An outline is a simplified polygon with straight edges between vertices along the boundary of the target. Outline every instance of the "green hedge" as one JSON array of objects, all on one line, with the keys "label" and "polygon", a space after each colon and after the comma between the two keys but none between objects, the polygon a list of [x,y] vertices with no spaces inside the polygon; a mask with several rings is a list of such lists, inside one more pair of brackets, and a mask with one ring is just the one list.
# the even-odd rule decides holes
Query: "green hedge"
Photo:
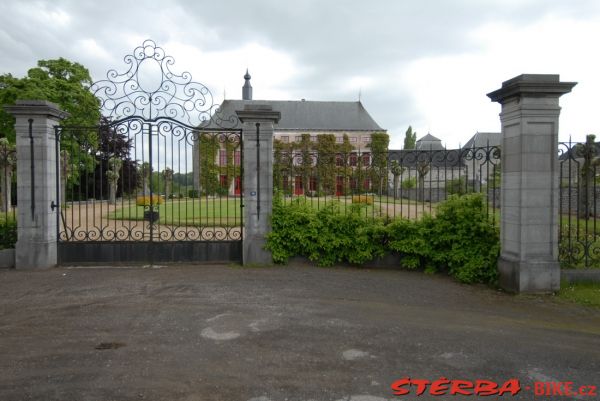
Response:
[{"label": "green hedge", "polygon": [[396,219],[390,222],[366,217],[359,212],[365,205],[353,204],[349,212],[343,213],[332,204],[318,211],[298,201],[284,204],[279,196],[275,197],[273,208],[272,230],[267,239],[267,247],[272,253],[275,263],[285,263],[291,256],[304,256],[324,267],[343,262],[361,264],[392,251],[402,255],[402,267],[412,269],[421,268],[431,272],[444,271],[464,283],[495,283],[497,278],[496,262],[500,249],[498,229],[491,222],[486,212],[484,200],[480,193],[461,196],[452,196],[446,201],[440,204],[435,217],[425,216],[419,220]]},{"label": "green hedge", "polygon": [[17,240],[17,222],[13,219],[0,219],[0,250],[14,248]]}]

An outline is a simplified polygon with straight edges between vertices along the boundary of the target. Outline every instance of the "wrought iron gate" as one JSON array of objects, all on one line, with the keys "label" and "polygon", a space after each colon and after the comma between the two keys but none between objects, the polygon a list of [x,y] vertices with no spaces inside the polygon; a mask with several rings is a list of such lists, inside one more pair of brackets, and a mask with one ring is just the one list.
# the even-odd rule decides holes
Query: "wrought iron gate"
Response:
[{"label": "wrought iron gate", "polygon": [[57,191],[59,254],[59,263],[202,261],[241,261],[241,243],[243,235],[242,137],[236,116],[221,116],[209,90],[203,85],[192,81],[189,72],[177,75],[172,72],[173,59],[148,39],[124,59],[129,69],[120,74],[113,70],[109,71],[106,80],[98,81],[91,86],[105,115],[97,127],[56,127]]}]

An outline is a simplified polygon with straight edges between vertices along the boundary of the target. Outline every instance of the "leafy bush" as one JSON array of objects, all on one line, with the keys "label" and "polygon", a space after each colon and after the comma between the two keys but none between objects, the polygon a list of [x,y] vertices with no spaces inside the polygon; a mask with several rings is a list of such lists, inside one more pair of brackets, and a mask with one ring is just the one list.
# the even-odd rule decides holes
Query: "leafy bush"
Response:
[{"label": "leafy bush", "polygon": [[411,189],[416,187],[417,179],[416,177],[411,177],[407,179],[402,181],[401,184],[401,188],[404,189]]},{"label": "leafy bush", "polygon": [[360,215],[360,211],[363,205],[352,205],[348,213],[343,214],[338,211],[333,203],[317,211],[304,203],[297,200],[284,205],[280,198],[276,196],[273,207],[272,231],[267,238],[267,247],[272,253],[274,263],[285,263],[292,256],[305,256],[321,266],[330,266],[336,263],[345,262],[361,264],[385,253],[385,227],[382,220],[369,220]]},{"label": "leafy bush", "polygon": [[198,198],[199,196],[199,191],[195,189],[192,189],[188,191],[188,197],[191,198]]},{"label": "leafy bush", "polygon": [[12,219],[0,219],[0,250],[14,248],[17,240],[17,224],[16,220]]},{"label": "leafy bush", "polygon": [[303,202],[295,201],[284,205],[279,196],[275,197],[272,222],[272,231],[267,238],[267,249],[271,250],[275,263],[284,263],[294,255],[305,256],[323,266],[329,266],[335,263],[344,262],[359,264],[369,261],[390,251],[399,253],[402,257],[402,266],[411,269],[423,268],[430,272],[444,271],[462,282],[469,283],[479,282],[493,284],[497,278],[496,263],[500,248],[498,229],[491,222],[487,214],[483,197],[480,193],[460,197],[455,195],[439,205],[435,217],[426,215],[420,220],[399,219],[386,224],[383,220],[366,217],[360,213],[365,204],[352,204],[349,213],[343,214],[332,203],[318,212]]},{"label": "leafy bush", "polygon": [[390,223],[389,232],[389,248],[404,255],[403,265],[408,268],[424,267],[428,271],[447,271],[450,275],[465,283],[494,283],[498,277],[496,264],[500,249],[498,228],[492,225],[486,211],[483,197],[479,194],[461,196],[453,195],[440,204],[435,217],[426,216],[420,221],[401,220]]},{"label": "leafy bush", "polygon": [[468,183],[465,177],[462,177],[447,181],[445,187],[448,194],[454,194],[461,195],[474,192],[473,186]]}]

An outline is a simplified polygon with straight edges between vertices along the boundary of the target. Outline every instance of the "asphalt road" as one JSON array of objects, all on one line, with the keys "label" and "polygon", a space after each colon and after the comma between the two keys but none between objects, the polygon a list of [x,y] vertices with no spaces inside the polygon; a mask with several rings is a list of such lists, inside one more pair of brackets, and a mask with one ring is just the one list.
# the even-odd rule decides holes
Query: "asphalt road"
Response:
[{"label": "asphalt road", "polygon": [[[103,400],[229,401],[338,400],[352,401],[477,399],[542,400],[599,400],[600,396],[534,396],[535,382],[573,381],[575,386],[600,385],[600,310],[562,302],[552,297],[527,297],[510,295],[481,286],[465,286],[443,277],[403,271],[338,268],[326,269],[303,266],[274,268],[239,268],[228,266],[173,266],[157,268],[66,268],[29,272],[0,269],[0,400]],[[515,377],[523,389],[515,396],[479,397],[416,395],[414,386],[409,395],[395,398],[390,385],[400,378],[407,377],[435,380],[444,377],[453,380],[487,379],[501,383]]]}]

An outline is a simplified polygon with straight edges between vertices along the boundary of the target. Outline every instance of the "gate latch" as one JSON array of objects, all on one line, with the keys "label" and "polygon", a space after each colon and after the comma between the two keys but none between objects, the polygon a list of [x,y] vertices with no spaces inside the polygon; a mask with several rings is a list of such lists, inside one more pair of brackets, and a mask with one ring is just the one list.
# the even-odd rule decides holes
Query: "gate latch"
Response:
[{"label": "gate latch", "polygon": [[54,201],[53,201],[52,200],[50,206],[52,211],[56,210],[54,209],[59,207],[58,206]]}]

